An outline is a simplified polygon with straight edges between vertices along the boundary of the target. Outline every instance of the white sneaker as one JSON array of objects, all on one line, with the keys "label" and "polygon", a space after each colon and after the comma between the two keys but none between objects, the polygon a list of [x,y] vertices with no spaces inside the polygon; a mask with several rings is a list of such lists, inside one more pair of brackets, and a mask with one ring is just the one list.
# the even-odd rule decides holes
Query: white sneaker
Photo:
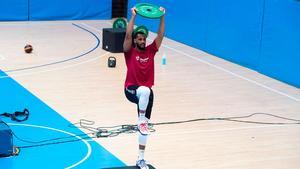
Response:
[{"label": "white sneaker", "polygon": [[142,160],[138,160],[136,163],[136,166],[140,168],[141,169],[149,169],[149,167],[147,165],[145,160],[144,159],[140,159]]}]

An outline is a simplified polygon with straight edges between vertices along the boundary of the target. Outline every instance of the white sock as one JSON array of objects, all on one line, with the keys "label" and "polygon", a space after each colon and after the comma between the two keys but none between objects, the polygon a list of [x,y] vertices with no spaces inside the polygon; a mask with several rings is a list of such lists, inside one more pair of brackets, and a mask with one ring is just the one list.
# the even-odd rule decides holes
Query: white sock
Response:
[{"label": "white sock", "polygon": [[145,150],[143,150],[139,149],[138,160],[140,160],[144,159],[144,154]]},{"label": "white sock", "polygon": [[145,121],[146,120],[145,113],[146,115],[145,111],[140,110],[139,113],[139,119],[137,120],[141,121]]}]

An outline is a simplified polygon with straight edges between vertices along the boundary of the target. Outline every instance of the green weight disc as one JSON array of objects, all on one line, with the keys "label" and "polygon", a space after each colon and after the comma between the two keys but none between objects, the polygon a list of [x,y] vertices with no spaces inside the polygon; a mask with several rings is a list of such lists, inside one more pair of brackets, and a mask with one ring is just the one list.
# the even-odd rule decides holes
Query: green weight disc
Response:
[{"label": "green weight disc", "polygon": [[146,3],[140,3],[135,6],[135,7],[137,10],[137,14],[138,14],[144,17],[154,19],[159,18],[164,14],[163,11],[160,10],[158,6],[152,4]]},{"label": "green weight disc", "polygon": [[133,36],[134,35],[139,32],[141,32],[145,34],[147,38],[148,36],[148,30],[145,26],[141,25],[141,26],[136,27],[133,32]]},{"label": "green weight disc", "polygon": [[126,28],[127,27],[127,23],[125,19],[121,18],[116,19],[113,23],[113,28]]}]

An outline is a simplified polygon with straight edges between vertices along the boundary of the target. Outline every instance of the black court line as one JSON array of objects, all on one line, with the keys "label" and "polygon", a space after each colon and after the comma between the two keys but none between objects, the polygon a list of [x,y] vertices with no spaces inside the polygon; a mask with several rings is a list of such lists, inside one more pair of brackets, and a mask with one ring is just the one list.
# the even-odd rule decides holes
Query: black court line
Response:
[{"label": "black court line", "polygon": [[20,71],[33,69],[37,68],[44,67],[48,66],[62,63],[77,59],[88,54],[92,52],[99,47],[100,43],[100,41],[98,37],[92,32],[76,24],[73,23],[71,24],[79,28],[88,32],[94,36],[96,38],[97,42],[96,46],[94,47],[90,50],[77,56],[63,60],[59,61],[57,61],[45,64],[34,66],[22,68],[9,70],[4,70],[2,71],[6,73],[11,72],[15,72]]}]

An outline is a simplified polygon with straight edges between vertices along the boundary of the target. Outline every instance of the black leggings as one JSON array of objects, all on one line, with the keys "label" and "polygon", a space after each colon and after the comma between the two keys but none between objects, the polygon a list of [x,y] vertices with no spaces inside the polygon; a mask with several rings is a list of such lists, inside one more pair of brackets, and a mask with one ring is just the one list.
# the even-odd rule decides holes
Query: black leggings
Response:
[{"label": "black leggings", "polygon": [[[137,90],[139,86],[135,85],[131,85],[124,89],[126,97],[129,101],[134,103],[137,104],[137,110],[139,113],[139,108],[138,103],[139,101],[137,96],[136,95],[136,90]],[[149,101],[147,107],[145,116],[149,119],[150,119],[152,110],[154,95],[153,97],[153,92],[151,88],[150,89],[151,93],[150,91]]]}]

